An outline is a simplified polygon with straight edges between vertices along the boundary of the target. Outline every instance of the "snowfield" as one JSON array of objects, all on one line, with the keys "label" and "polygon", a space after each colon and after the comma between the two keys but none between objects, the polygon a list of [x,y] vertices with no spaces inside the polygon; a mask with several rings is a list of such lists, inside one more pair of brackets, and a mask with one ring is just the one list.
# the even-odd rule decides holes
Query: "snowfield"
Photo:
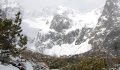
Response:
[{"label": "snowfield", "polygon": [[86,41],[80,45],[75,45],[74,43],[72,44],[64,44],[60,46],[58,45],[51,48],[53,49],[46,49],[44,53],[48,55],[60,57],[61,56],[68,55],[66,56],[73,55],[83,53],[84,53],[92,49],[91,45],[89,44],[88,43],[89,40]]}]

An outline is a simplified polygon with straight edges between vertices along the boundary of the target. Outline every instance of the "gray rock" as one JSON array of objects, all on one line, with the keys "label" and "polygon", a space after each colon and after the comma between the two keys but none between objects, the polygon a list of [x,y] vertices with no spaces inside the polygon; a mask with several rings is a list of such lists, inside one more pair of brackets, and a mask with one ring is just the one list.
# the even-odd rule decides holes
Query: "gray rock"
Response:
[{"label": "gray rock", "polygon": [[72,22],[73,21],[68,18],[64,16],[60,15],[55,15],[51,23],[51,24],[50,28],[56,30],[54,31],[60,32],[64,30],[65,29],[71,28],[70,27],[70,25]]},{"label": "gray rock", "polygon": [[[103,12],[101,16],[98,21],[98,24],[97,24],[95,29],[91,32],[90,38],[91,38],[89,42],[89,43],[93,45],[94,48],[96,48],[96,50],[101,50],[106,49],[106,51],[110,51],[110,52],[114,50],[115,51],[115,49],[112,49],[116,47],[115,43],[118,42],[120,42],[120,20],[117,18],[120,18],[120,6],[117,4],[120,3],[120,1],[118,0],[107,0],[105,5],[104,8]],[[115,54],[112,54],[114,55],[115,55]],[[114,53],[116,52],[113,52]]]},{"label": "gray rock", "polygon": [[40,62],[42,63],[38,63],[33,66],[33,70],[50,70],[48,66],[44,63]]}]

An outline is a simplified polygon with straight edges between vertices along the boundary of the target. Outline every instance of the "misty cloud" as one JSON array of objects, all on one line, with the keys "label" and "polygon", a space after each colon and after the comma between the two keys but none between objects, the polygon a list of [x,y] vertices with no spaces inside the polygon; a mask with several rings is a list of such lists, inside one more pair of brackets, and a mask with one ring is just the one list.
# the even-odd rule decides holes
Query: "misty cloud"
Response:
[{"label": "misty cloud", "polygon": [[35,11],[39,10],[43,8],[49,7],[50,8],[55,8],[59,6],[60,5],[68,7],[79,10],[84,12],[89,11],[93,9],[98,8],[104,5],[105,4],[105,0],[18,0],[21,6],[26,10],[35,10]]}]

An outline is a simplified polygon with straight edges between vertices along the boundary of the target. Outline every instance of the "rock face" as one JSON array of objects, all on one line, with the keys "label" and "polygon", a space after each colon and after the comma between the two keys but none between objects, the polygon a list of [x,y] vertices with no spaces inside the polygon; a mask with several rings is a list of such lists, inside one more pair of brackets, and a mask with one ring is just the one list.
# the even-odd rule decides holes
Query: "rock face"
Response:
[{"label": "rock face", "polygon": [[44,63],[39,63],[35,65],[34,64],[33,70],[50,70],[48,66]]},{"label": "rock face", "polygon": [[50,28],[56,30],[54,31],[60,32],[64,30],[65,29],[71,28],[70,27],[70,26],[72,22],[73,21],[68,18],[61,15],[55,15],[51,23],[51,24]]},{"label": "rock face", "polygon": [[4,12],[5,11],[0,10],[0,18],[5,18],[6,16]]},{"label": "rock face", "polygon": [[120,42],[120,18],[119,20],[120,16],[120,1],[118,0],[107,0],[105,5],[104,8],[104,9],[101,16],[98,21],[98,23],[95,28],[91,33],[91,38],[89,42],[90,43],[94,46],[93,47],[97,48],[98,49],[106,49],[108,51],[112,50],[111,52],[116,55],[117,55],[116,51],[119,50],[120,50],[119,44]]}]

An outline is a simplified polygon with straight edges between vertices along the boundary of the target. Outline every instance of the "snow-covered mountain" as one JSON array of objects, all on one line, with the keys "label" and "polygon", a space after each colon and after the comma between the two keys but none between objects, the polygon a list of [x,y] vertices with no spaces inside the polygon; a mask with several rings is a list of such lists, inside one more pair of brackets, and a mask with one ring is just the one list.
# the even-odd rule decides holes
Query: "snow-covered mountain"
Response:
[{"label": "snow-covered mountain", "polygon": [[90,36],[91,38],[89,42],[91,44],[92,44],[93,47],[97,49],[111,53],[115,55],[120,56],[119,54],[120,52],[119,53],[120,47],[120,0],[107,0],[105,5],[104,8],[104,9],[100,18],[99,19],[97,24],[93,31],[92,31]]},{"label": "snow-covered mountain", "polygon": [[[22,25],[24,33],[28,36],[29,40],[28,45],[29,48],[35,51],[49,55],[55,56],[70,55],[78,54],[86,52],[92,49],[92,48],[90,44],[88,44],[89,38],[90,33],[93,28],[95,28],[96,25],[101,14],[102,10],[103,9],[96,9],[90,12],[86,13],[80,13],[79,11],[69,8],[61,6],[59,6],[54,12],[54,14],[46,16],[42,16],[31,18],[26,18],[26,16],[23,20],[23,24]],[[45,14],[45,11],[44,12]]]}]

